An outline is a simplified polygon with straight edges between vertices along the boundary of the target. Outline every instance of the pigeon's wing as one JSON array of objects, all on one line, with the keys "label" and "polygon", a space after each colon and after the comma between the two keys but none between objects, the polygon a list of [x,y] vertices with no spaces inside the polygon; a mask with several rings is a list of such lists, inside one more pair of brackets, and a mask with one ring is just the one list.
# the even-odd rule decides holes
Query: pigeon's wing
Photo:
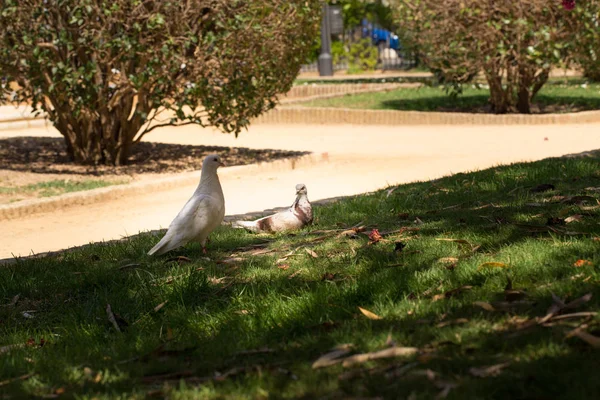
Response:
[{"label": "pigeon's wing", "polygon": [[189,199],[182,209],[171,223],[166,234],[163,238],[155,247],[150,250],[149,254],[162,254],[184,245],[202,235],[205,231],[209,230],[220,223],[217,200],[207,194],[195,195]]},{"label": "pigeon's wing", "polygon": [[278,232],[288,230],[300,229],[303,225],[303,223],[293,211],[294,210],[290,209],[270,216],[270,226],[273,231]]}]

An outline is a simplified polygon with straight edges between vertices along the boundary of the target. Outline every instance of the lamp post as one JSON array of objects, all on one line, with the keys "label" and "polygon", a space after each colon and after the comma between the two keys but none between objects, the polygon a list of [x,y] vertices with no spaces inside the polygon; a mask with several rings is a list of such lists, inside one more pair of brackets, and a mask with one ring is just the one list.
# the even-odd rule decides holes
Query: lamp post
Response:
[{"label": "lamp post", "polygon": [[318,58],[318,68],[320,76],[333,76],[333,62],[331,52],[331,39],[329,15],[329,5],[324,1],[322,12],[321,35],[321,52]]}]

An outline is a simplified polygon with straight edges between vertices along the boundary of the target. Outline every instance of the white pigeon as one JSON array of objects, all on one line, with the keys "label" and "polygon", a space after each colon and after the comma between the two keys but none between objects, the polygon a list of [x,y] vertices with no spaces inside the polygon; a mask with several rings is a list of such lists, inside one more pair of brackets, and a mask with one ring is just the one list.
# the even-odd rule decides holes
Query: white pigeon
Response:
[{"label": "white pigeon", "polygon": [[205,254],[206,252],[205,244],[210,233],[222,223],[225,213],[225,205],[223,193],[217,173],[217,169],[224,165],[218,155],[213,154],[206,157],[202,164],[200,183],[192,196],[171,223],[165,235],[160,242],[153,247],[147,254],[152,255],[160,255],[182,246],[192,241],[196,241],[200,243]]},{"label": "white pigeon", "polygon": [[307,187],[303,184],[296,184],[296,199],[290,208],[284,211],[253,221],[236,221],[231,225],[236,228],[244,228],[253,232],[279,232],[300,229],[307,225],[312,223],[313,219],[312,207],[307,196]]}]

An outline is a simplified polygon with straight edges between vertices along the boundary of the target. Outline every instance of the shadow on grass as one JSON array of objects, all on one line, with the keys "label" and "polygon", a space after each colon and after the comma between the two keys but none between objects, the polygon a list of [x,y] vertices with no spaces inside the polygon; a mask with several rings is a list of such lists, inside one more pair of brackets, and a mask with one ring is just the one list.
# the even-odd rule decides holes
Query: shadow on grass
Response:
[{"label": "shadow on grass", "polygon": [[[292,398],[347,398],[353,396],[405,398],[415,391],[420,399],[438,396],[445,381],[456,385],[447,398],[596,398],[600,385],[593,377],[596,355],[579,338],[565,339],[565,332],[573,326],[535,327],[520,332],[515,321],[543,316],[552,302],[551,293],[570,300],[592,292],[592,300],[573,311],[597,311],[600,307],[597,242],[599,213],[593,205],[563,203],[557,196],[585,195],[596,199],[595,187],[600,187],[600,170],[597,158],[572,158],[509,166],[408,185],[348,199],[315,210],[317,226],[295,235],[258,236],[225,227],[217,230],[208,249],[213,260],[205,260],[197,244],[159,258],[144,255],[160,237],[147,233],[123,242],[94,246],[38,260],[24,260],[0,270],[0,300],[7,304],[16,293],[21,295],[15,306],[0,308],[0,335],[9,344],[44,339],[48,342],[41,348],[30,346],[5,353],[0,360],[0,376],[14,377],[34,371],[37,378],[9,385],[13,397],[54,394],[58,388],[77,396],[126,394],[143,398],[150,391],[164,397],[177,390],[190,397],[259,397],[268,395]],[[413,363],[396,359],[373,361],[350,368],[335,366],[313,371],[311,363],[334,346],[351,342],[359,353],[385,348],[388,334],[400,345],[431,350]],[[354,239],[319,233],[339,226],[348,227],[361,222],[385,232],[405,227],[415,229],[370,245],[364,235]],[[515,289],[526,290],[528,304],[515,306],[508,311],[486,311],[472,303],[501,301],[509,276]],[[563,218],[578,212],[584,219],[564,226],[577,234],[529,231],[516,225],[547,227],[548,217]],[[474,377],[469,368],[493,365],[510,362],[497,377]],[[119,335],[107,320],[106,304],[130,325]],[[384,317],[380,320],[369,320],[357,310],[361,306]],[[492,261],[507,263],[508,268],[480,269],[480,264]],[[434,297],[466,285],[472,288],[449,296]],[[451,269],[438,260],[444,257],[458,258]],[[556,187],[543,193],[531,190],[542,183]],[[590,260],[590,265],[575,269],[575,260]],[[395,240],[407,244],[401,252],[394,252]],[[465,239],[469,244],[443,241],[439,238]],[[319,257],[310,257],[303,248],[312,248]],[[33,310],[34,318],[24,318],[21,313]],[[593,331],[597,319],[587,321]],[[262,249],[273,253],[255,254]]]},{"label": "shadow on grass", "polygon": [[[489,94],[484,94],[476,95],[466,94],[455,97],[447,96],[437,96],[409,99],[403,99],[385,100],[380,103],[380,109],[411,111],[478,113],[483,113],[487,114],[492,113],[492,109],[489,103]],[[592,97],[563,96],[540,93],[534,100],[532,106],[532,114],[563,113],[596,110],[600,109],[600,96]]]},{"label": "shadow on grass", "polygon": [[217,152],[228,166],[249,164],[305,155],[307,152],[266,149],[235,148],[216,146],[200,146],[146,142],[140,142],[133,147],[128,165],[116,167],[102,166],[87,166],[77,165],[71,162],[66,153],[63,139],[48,137],[17,137],[0,140],[0,163],[2,169],[25,172],[63,174],[87,174],[92,175],[154,173],[167,173],[199,170],[206,155]]}]

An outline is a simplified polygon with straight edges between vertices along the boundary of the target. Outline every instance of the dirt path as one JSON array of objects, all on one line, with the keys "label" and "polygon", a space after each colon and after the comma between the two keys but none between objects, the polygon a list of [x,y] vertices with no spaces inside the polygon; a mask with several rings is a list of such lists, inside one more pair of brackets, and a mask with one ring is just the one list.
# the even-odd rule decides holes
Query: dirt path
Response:
[{"label": "dirt path", "polygon": [[[237,138],[207,129],[187,127],[158,130],[147,139],[161,142],[313,151],[315,155],[312,160],[295,165],[281,162],[276,169],[268,165],[226,168],[219,171],[226,198],[227,214],[237,214],[288,205],[293,199],[293,186],[301,181],[307,185],[310,198],[314,200],[375,190],[390,184],[429,179],[452,173],[484,168],[503,163],[538,159],[600,148],[600,124],[563,126],[500,126],[478,127],[451,126],[441,127],[320,125],[306,126],[257,125]],[[143,231],[166,227],[194,190],[196,184],[150,194],[137,195],[85,207],[76,207],[16,220],[2,221],[0,232],[0,258],[55,250],[97,241],[113,239]],[[3,131],[0,136],[18,135],[39,136],[58,135],[50,128],[33,128],[26,131]]]}]

